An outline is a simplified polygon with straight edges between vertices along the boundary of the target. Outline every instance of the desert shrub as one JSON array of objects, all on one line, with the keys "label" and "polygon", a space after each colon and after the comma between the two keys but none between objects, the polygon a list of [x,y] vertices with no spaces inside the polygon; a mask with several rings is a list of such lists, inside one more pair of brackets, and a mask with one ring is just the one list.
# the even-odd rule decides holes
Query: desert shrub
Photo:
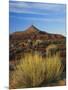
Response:
[{"label": "desert shrub", "polygon": [[45,83],[50,82],[54,80],[57,80],[60,76],[62,72],[62,65],[59,55],[56,55],[52,57],[41,58],[43,57],[41,56],[37,53],[35,54],[30,53],[26,55],[25,56],[25,57],[20,60],[20,62],[16,67],[16,69],[12,74],[10,78],[10,88],[20,88],[31,87],[35,87],[40,85],[44,82]]},{"label": "desert shrub", "polygon": [[48,45],[46,49],[46,53],[47,57],[50,56],[52,56],[56,54],[58,49],[57,45],[53,44],[49,44],[51,45]]}]

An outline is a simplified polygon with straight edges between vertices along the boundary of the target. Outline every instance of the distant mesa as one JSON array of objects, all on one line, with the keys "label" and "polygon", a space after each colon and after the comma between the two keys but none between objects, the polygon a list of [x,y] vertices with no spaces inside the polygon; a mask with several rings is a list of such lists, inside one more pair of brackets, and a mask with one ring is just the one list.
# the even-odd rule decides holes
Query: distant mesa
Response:
[{"label": "distant mesa", "polygon": [[33,25],[32,25],[25,31],[28,32],[39,32],[39,29],[37,28]]},{"label": "distant mesa", "polygon": [[17,31],[12,34],[17,34],[21,33],[19,34],[24,33],[22,34],[27,33],[25,34],[29,33],[27,34],[35,33],[39,33],[43,34],[47,33],[47,32],[39,30],[38,28],[33,25],[31,25],[31,26],[26,29],[27,30],[21,31]]},{"label": "distant mesa", "polygon": [[34,32],[38,33],[36,32],[40,33],[44,33],[43,34],[47,32],[45,32],[40,30],[36,27],[33,25],[32,25],[25,31],[27,32],[36,33]]},{"label": "distant mesa", "polygon": [[38,28],[33,25],[32,25],[29,27],[24,31],[20,31],[14,32],[14,33],[10,35],[10,39],[21,40],[23,40],[26,39],[24,40],[29,39],[39,39],[46,40],[53,39],[51,40],[56,39],[58,40],[59,39],[63,39],[66,38],[62,35],[58,34],[51,34],[47,32],[39,30]]}]

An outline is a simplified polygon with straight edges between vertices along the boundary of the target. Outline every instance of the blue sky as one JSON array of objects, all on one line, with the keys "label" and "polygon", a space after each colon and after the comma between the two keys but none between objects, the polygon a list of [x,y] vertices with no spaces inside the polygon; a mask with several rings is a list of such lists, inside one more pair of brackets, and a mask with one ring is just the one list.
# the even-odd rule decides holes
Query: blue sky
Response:
[{"label": "blue sky", "polygon": [[46,3],[41,3],[31,2],[15,1],[10,1],[9,4],[9,25],[10,33],[17,31],[22,31],[26,30],[29,26],[33,25],[40,29],[40,30],[45,31],[51,33],[55,33],[59,34],[66,35],[65,24],[66,20],[65,22],[66,14],[66,8],[65,4],[54,4],[50,3],[52,4]]}]

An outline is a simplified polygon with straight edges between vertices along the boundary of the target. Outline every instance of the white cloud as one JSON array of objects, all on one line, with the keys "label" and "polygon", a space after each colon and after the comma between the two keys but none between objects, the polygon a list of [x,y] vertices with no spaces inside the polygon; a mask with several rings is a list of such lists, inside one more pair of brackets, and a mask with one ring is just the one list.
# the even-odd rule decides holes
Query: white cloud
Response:
[{"label": "white cloud", "polygon": [[[39,14],[40,12],[41,11],[46,10],[44,11],[57,13],[58,12],[59,13],[62,9],[64,13],[65,7],[65,5],[59,4],[48,4],[44,3],[46,4],[42,3],[35,3],[25,2],[21,2],[17,1],[19,2],[15,1],[17,2],[10,2],[9,4],[10,12],[23,13],[35,14]],[[39,11],[35,11],[32,9],[39,9]],[[45,14],[47,13],[43,13],[41,14]]]},{"label": "white cloud", "polygon": [[40,11],[36,12],[38,11],[34,11],[27,9],[22,8],[22,10],[17,8],[15,9],[12,7],[10,11],[15,13],[28,14],[32,14],[41,15],[45,16],[43,15],[48,15],[50,13],[47,12],[43,12],[43,10],[41,14]]}]

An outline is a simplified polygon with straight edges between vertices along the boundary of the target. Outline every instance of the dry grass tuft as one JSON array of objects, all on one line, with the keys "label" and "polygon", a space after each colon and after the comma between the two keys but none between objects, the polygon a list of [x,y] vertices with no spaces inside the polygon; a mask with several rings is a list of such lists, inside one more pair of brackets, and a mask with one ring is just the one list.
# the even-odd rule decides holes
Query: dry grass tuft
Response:
[{"label": "dry grass tuft", "polygon": [[63,67],[60,56],[58,55],[60,54],[57,54],[52,57],[52,56],[46,58],[45,64],[46,66],[46,81],[49,82],[56,80],[58,80],[60,77],[62,73],[63,69]]},{"label": "dry grass tuft", "polygon": [[20,60],[20,62],[16,67],[16,69],[12,74],[10,78],[10,88],[23,88],[28,87],[26,88],[30,87],[34,87],[38,86],[42,83],[43,83],[44,80],[44,83],[54,81],[52,80],[57,80],[60,76],[61,75],[63,70],[60,56],[57,54],[55,56],[51,57],[41,58],[43,57],[38,54],[39,53],[34,54],[30,53],[26,55],[25,56],[25,57]]}]

